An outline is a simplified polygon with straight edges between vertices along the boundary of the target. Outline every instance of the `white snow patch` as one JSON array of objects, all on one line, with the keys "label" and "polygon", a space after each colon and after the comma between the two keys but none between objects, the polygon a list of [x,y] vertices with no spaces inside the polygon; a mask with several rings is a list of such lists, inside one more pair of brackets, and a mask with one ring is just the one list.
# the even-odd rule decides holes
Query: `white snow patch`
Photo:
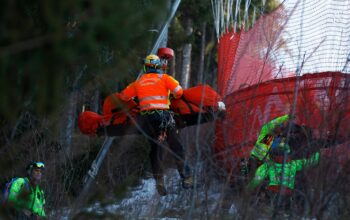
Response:
[{"label": "white snow patch", "polygon": [[[222,193],[222,185],[218,182],[213,183],[206,194],[201,184],[196,190],[183,189],[181,185],[181,179],[176,169],[168,169],[165,178],[166,189],[168,194],[165,196],[160,196],[157,191],[155,185],[155,181],[153,178],[143,179],[140,185],[129,189],[129,196],[120,201],[104,206],[98,202],[83,210],[89,213],[93,213],[99,215],[106,214],[122,216],[127,219],[154,219],[171,220],[182,219],[188,215],[189,211],[192,206],[192,216],[197,219],[206,214],[215,213],[220,208],[219,206],[223,196]],[[232,204],[228,214],[236,215],[237,211],[234,204]],[[65,220],[67,219],[61,218],[61,220]]]}]

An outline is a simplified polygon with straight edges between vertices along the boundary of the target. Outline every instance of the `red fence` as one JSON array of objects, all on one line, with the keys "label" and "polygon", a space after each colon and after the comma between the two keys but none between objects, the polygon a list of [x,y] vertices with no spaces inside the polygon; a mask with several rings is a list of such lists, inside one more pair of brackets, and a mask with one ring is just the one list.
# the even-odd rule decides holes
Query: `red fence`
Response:
[{"label": "red fence", "polygon": [[[248,156],[251,148],[255,142],[262,125],[273,118],[290,113],[290,109],[294,102],[294,92],[296,88],[296,77],[285,78],[269,81],[245,88],[232,93],[226,96],[225,100],[227,111],[227,116],[225,121],[217,123],[216,140],[216,150],[220,157],[226,161]],[[335,136],[339,138],[346,137],[350,131],[350,105],[349,101],[350,81],[350,75],[337,72],[327,72],[316,74],[307,74],[300,77],[297,86],[295,112],[298,124],[310,126],[313,130],[314,136],[318,138],[323,138],[331,136]]]},{"label": "red fence", "polygon": [[[347,1],[325,0],[291,1],[286,0],[272,13],[261,16],[251,29],[247,31],[243,30],[236,33],[232,31],[224,31],[219,39],[218,46],[218,90],[226,103],[227,113],[226,120],[217,124],[215,149],[221,159],[232,162],[240,158],[248,156],[253,145],[263,124],[278,116],[290,113],[295,103],[296,123],[311,126],[315,138],[326,138],[331,137],[340,139],[349,137],[350,125],[350,107],[348,97],[350,89],[350,76],[344,73],[350,73],[350,47],[348,34],[350,26],[349,20],[350,16]],[[301,74],[297,84],[296,72]],[[298,91],[294,102],[294,95],[296,87]]]}]

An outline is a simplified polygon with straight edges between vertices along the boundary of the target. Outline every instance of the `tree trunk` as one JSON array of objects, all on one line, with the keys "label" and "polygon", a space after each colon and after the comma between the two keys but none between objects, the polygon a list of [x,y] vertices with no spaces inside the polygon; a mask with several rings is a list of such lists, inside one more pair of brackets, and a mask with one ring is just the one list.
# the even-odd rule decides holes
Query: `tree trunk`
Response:
[{"label": "tree trunk", "polygon": [[95,112],[99,112],[100,102],[100,92],[98,88],[96,88],[94,92],[94,94],[91,101],[91,111]]},{"label": "tree trunk", "polygon": [[174,69],[175,67],[175,73],[174,71],[173,75],[180,83],[181,84],[182,68],[182,61],[183,63],[182,56],[182,50],[177,50],[179,51],[175,51],[175,57],[176,57],[178,58],[174,60],[175,65]]},{"label": "tree trunk", "polygon": [[[204,74],[202,75],[206,76],[204,78],[204,82],[206,82],[212,87],[216,90],[217,90],[217,68],[210,70],[211,63],[213,59],[213,49],[211,49],[208,51],[207,60],[205,66]],[[216,37],[213,31],[210,36],[209,42],[214,43],[216,42]]]},{"label": "tree trunk", "polygon": [[68,103],[69,101],[66,111],[66,122],[64,128],[63,126],[64,131],[62,132],[63,134],[62,140],[63,144],[63,147],[68,156],[71,152],[72,138],[73,131],[76,123],[77,114],[76,113],[77,107],[78,87],[79,84],[82,77],[84,73],[87,68],[87,65],[86,65],[82,67],[80,71],[77,75],[74,81],[72,86],[72,90],[68,97]]},{"label": "tree trunk", "polygon": [[171,74],[175,79],[176,77],[176,53],[174,53],[174,57],[173,58],[170,62],[170,67],[169,71],[170,69],[169,74]]},{"label": "tree trunk", "polygon": [[[190,78],[191,64],[191,60],[192,44],[190,43],[186,43],[184,46],[183,51],[183,55],[182,59],[183,59],[182,65],[182,69],[181,74],[182,74],[181,79],[181,84],[184,89],[188,88],[190,83]],[[186,35],[187,37],[191,36],[191,35],[193,31],[193,24],[192,19],[188,18],[186,24]]]},{"label": "tree trunk", "polygon": [[203,84],[204,80],[204,69],[205,55],[206,37],[206,22],[203,22],[201,27],[202,31],[201,43],[200,54],[199,69],[198,74],[197,83],[202,84]]},{"label": "tree trunk", "polygon": [[66,124],[64,132],[63,142],[63,146],[67,154],[69,155],[70,153],[71,146],[72,142],[72,138],[73,130],[75,126],[76,112],[76,105],[77,97],[76,92],[72,92],[72,93],[69,97],[69,103],[67,107],[66,122]]}]

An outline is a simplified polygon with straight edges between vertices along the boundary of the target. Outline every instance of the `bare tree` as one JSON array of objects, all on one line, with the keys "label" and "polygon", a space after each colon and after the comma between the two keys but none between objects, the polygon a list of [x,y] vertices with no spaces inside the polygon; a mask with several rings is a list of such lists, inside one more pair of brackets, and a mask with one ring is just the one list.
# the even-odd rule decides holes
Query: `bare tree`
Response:
[{"label": "bare tree", "polygon": [[[181,85],[184,87],[182,88],[187,88],[189,87],[189,83],[191,66],[191,59],[192,47],[192,43],[189,42],[184,45],[183,50],[182,58],[183,60],[182,64],[181,79]],[[193,30],[193,22],[191,18],[187,18],[186,25],[186,36],[188,37],[192,34]]]},{"label": "bare tree", "polygon": [[70,153],[70,150],[72,142],[72,136],[74,128],[75,127],[77,114],[76,115],[77,104],[76,106],[77,100],[78,86],[82,77],[84,73],[87,68],[87,65],[84,65],[79,72],[79,73],[76,77],[72,85],[72,90],[68,98],[68,103],[66,111],[66,119],[65,117],[66,122],[64,126],[63,127],[64,131],[62,132],[63,136],[63,145],[66,152],[66,153]]},{"label": "bare tree", "polygon": [[200,51],[200,55],[199,60],[200,58],[199,65],[199,69],[197,79],[197,83],[203,83],[204,66],[205,58],[205,54],[206,36],[206,26],[207,26],[206,22],[203,22],[201,28],[201,35],[202,33],[201,40]]},{"label": "bare tree", "polygon": [[93,96],[91,102],[90,106],[91,110],[91,111],[96,112],[100,111],[99,110],[100,102],[100,92],[99,88],[95,88]]}]

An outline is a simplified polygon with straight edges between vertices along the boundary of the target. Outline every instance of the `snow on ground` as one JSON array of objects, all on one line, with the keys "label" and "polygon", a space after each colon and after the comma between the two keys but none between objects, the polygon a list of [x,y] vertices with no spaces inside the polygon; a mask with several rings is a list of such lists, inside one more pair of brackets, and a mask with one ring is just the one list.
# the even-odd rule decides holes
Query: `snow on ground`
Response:
[{"label": "snow on ground", "polygon": [[[155,182],[153,178],[143,179],[139,185],[129,189],[126,197],[113,203],[107,204],[102,204],[98,202],[80,211],[92,216],[101,216],[97,219],[114,219],[115,216],[118,219],[155,219],[160,220],[197,219],[236,219],[242,217],[239,213],[243,205],[239,202],[240,198],[233,192],[225,192],[232,197],[229,198],[225,197],[224,187],[222,183],[214,178],[211,180],[211,184],[207,189],[200,185],[196,188],[196,191],[191,189],[187,190],[182,188],[180,178],[176,170],[172,169],[168,169],[165,181],[168,194],[165,196],[159,196],[155,187]],[[339,210],[329,206],[325,216],[329,217],[334,216],[340,216],[335,211]],[[68,220],[69,208],[61,210],[60,220]],[[260,215],[259,220],[269,219],[270,212],[262,213],[256,215]],[[313,220],[316,218],[293,215],[299,219]],[[287,219],[292,217],[286,213],[282,213],[283,218]],[[263,208],[255,211],[267,210],[270,207],[261,207],[262,204],[258,207]],[[340,206],[342,205],[333,201],[332,204]],[[245,211],[252,211],[250,208]],[[53,212],[51,216],[56,216]],[[336,195],[334,200],[337,200]]]},{"label": "snow on ground", "polygon": [[[164,196],[159,196],[155,187],[155,182],[153,178],[143,179],[139,186],[130,189],[129,196],[118,202],[104,206],[99,203],[97,203],[85,210],[87,213],[116,215],[125,217],[127,219],[180,219],[189,218],[198,219],[205,215],[205,213],[213,213],[218,207],[221,196],[220,187],[216,183],[214,188],[208,190],[207,196],[199,186],[196,193],[191,189],[186,190],[182,188],[180,178],[175,169],[169,169],[167,173],[165,181],[168,195]],[[234,205],[226,212],[233,217],[237,211]]]}]

